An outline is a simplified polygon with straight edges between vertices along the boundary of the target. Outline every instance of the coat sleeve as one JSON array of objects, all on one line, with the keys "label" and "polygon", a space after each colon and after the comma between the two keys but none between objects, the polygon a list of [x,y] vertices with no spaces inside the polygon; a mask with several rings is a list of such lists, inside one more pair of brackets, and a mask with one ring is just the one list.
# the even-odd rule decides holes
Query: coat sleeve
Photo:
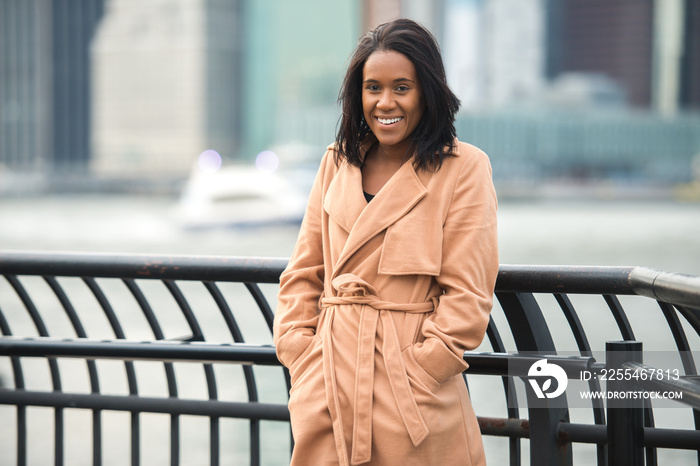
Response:
[{"label": "coat sleeve", "polygon": [[443,228],[443,245],[441,270],[436,279],[443,291],[435,311],[425,320],[421,331],[425,340],[412,348],[416,361],[439,383],[465,370],[468,366],[463,359],[464,351],[476,348],[484,338],[493,302],[493,293],[499,265],[497,238],[497,200],[492,181],[491,165],[486,154],[475,149],[460,156],[468,159],[461,166]]},{"label": "coat sleeve", "polygon": [[295,248],[288,264],[280,279],[280,285],[273,329],[273,337],[278,358],[285,366],[290,367],[309,345],[315,333],[319,311],[318,303],[324,287],[324,268],[322,238],[322,195],[325,168],[329,163],[333,163],[331,151],[327,151],[321,162],[320,167],[313,184]]}]

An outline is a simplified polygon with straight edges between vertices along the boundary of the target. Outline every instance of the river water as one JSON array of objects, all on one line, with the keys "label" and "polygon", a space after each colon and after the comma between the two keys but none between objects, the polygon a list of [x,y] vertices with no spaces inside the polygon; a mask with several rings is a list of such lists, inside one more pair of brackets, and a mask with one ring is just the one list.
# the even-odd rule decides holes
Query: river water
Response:
[{"label": "river water", "polygon": [[[122,195],[0,197],[0,250],[18,250],[262,256],[290,256],[298,230],[298,224],[271,225],[258,227],[187,229],[181,227],[177,200],[169,197]],[[504,264],[635,265],[700,276],[700,204],[649,200],[624,201],[568,199],[564,201],[543,200],[531,201],[502,200],[499,207],[499,236],[500,262]],[[489,401],[492,385],[477,378],[470,386],[478,415],[504,417],[502,400]],[[263,464],[283,464],[288,445],[286,429],[267,423],[263,434],[282,439],[279,445],[267,443]],[[0,410],[0,439],[0,451],[13,451],[13,416],[6,410]],[[507,443],[502,439],[487,438],[485,442],[490,464],[506,464]],[[641,333],[655,349],[672,349],[670,340],[654,340],[656,320],[651,319],[647,325],[642,322]],[[52,450],[35,438],[30,456],[30,464],[44,464]],[[693,456],[671,451],[660,453],[660,464],[693,464]],[[142,444],[167,440],[168,421],[155,425]],[[246,433],[243,423],[234,423],[221,428],[225,435],[235,439]],[[593,447],[577,446],[574,450],[586,465],[592,460]],[[195,424],[180,435],[196,437],[208,429],[207,424]],[[166,464],[166,451],[144,458],[144,464]],[[183,464],[202,464],[195,459],[201,452],[197,446],[190,455],[183,451]],[[667,414],[670,424],[689,426],[687,419],[675,422],[675,414]],[[89,434],[89,420],[76,413],[74,419],[87,421]],[[0,456],[0,465],[7,464],[8,456]],[[9,366],[0,364],[0,376]],[[233,455],[228,464],[240,464]],[[89,457],[82,461],[70,464],[89,464]],[[266,292],[274,300],[274,288]],[[72,451],[80,448],[70,444],[67,449]],[[121,464],[118,459],[104,464]],[[128,443],[128,437],[120,433],[122,440]],[[126,425],[127,418],[116,416]],[[110,454],[119,455],[117,446]],[[227,442],[234,447],[238,440]],[[607,338],[604,330],[600,338]]]},{"label": "river water", "polygon": [[[544,201],[524,202],[502,201],[499,207],[500,262],[506,264],[614,265],[639,265],[673,272],[700,275],[700,204],[665,201]],[[183,229],[178,227],[177,200],[165,197],[113,196],[61,196],[0,199],[0,249],[11,250],[15,249],[69,251],[287,256],[291,253],[298,229],[297,225],[237,228]]]}]

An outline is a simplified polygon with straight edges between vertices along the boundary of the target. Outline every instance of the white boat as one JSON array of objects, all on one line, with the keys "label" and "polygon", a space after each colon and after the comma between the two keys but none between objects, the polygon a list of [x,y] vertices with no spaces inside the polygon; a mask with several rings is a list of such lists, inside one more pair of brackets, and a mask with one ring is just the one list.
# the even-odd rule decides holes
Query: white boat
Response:
[{"label": "white boat", "polygon": [[262,170],[254,166],[226,166],[214,171],[206,171],[195,168],[184,189],[178,205],[176,215],[181,226],[187,229],[201,229],[227,227],[251,227],[295,223],[300,223],[303,217],[308,193],[303,192],[298,183],[292,182],[291,178],[300,176],[292,172],[283,175],[279,172]]}]

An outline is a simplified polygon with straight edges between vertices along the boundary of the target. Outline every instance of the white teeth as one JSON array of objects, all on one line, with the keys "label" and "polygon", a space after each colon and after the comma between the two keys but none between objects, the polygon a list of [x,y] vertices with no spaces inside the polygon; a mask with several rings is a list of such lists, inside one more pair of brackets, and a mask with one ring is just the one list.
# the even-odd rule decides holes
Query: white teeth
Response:
[{"label": "white teeth", "polygon": [[392,124],[397,122],[401,120],[403,118],[401,117],[396,117],[398,118],[390,119],[386,119],[378,118],[378,121],[383,124]]}]

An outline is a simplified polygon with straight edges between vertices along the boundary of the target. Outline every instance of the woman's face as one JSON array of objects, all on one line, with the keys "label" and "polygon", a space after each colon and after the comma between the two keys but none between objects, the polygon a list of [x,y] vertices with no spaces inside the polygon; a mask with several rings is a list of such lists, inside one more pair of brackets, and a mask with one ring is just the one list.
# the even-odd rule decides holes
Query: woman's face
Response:
[{"label": "woman's face", "polygon": [[364,116],[371,130],[381,145],[388,149],[407,150],[410,143],[410,136],[419,123],[424,111],[424,106],[422,90],[416,74],[415,65],[404,55],[395,51],[376,51],[369,56],[363,68],[362,99]]}]

